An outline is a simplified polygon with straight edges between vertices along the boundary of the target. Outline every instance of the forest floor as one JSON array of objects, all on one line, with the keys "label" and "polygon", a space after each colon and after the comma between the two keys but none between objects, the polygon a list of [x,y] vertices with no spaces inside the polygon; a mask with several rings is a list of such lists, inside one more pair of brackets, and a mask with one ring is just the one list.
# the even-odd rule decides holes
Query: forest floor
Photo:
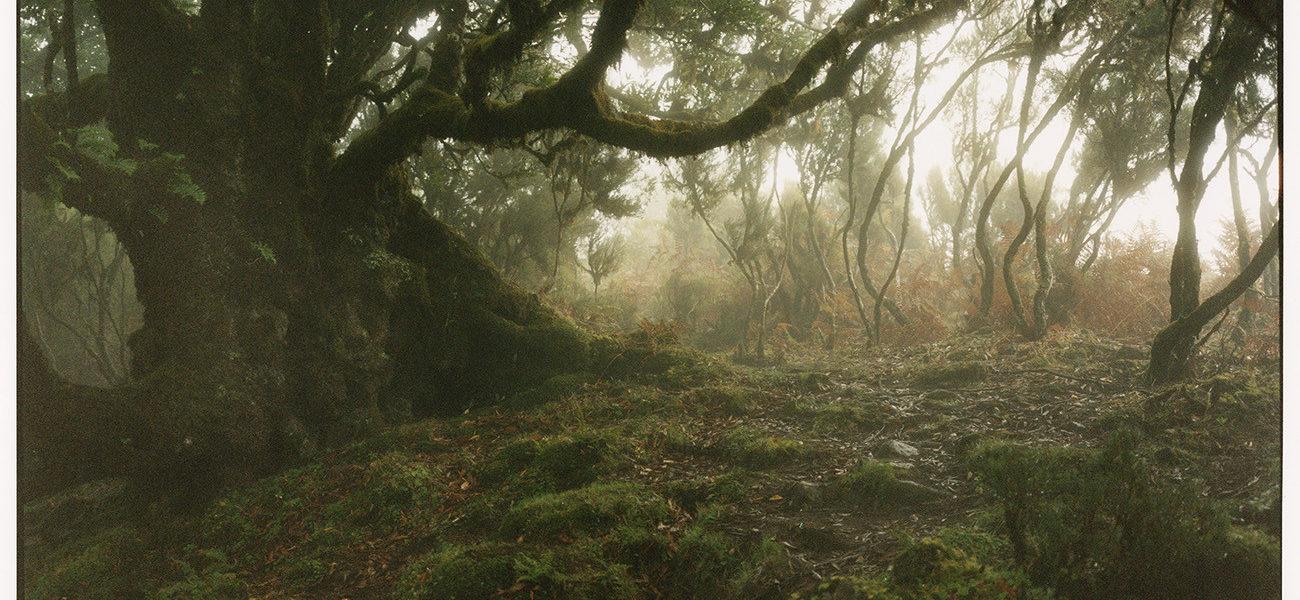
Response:
[{"label": "forest floor", "polygon": [[[328,452],[318,460],[231,492],[195,515],[176,515],[160,508],[125,511],[121,482],[99,482],[24,507],[24,584],[31,597],[329,597],[333,598],[644,597],[1048,597],[1069,589],[1104,589],[1102,578],[1045,581],[1008,542],[1005,480],[999,488],[996,443],[1032,449],[1106,448],[1118,430],[1134,431],[1136,462],[1155,488],[1193,490],[1191,502],[1214,507],[1239,539],[1246,531],[1271,566],[1279,478],[1280,402],[1276,369],[1244,367],[1154,391],[1140,385],[1145,349],[1080,333],[1059,332],[1039,344],[986,334],[909,348],[837,349],[835,360],[812,356],[765,368],[738,367],[707,356],[652,377],[617,380],[563,377],[499,404],[405,426],[367,442]],[[1082,450],[1070,457],[1028,454],[1021,468],[1053,470],[1101,456]],[[1028,550],[1040,567],[1055,559],[1042,532]],[[1050,475],[1010,473],[1013,483],[1050,480]],[[1089,522],[1062,518],[1076,539]],[[1043,487],[1028,496],[1057,498],[1068,492]],[[1191,543],[1218,544],[1205,526]],[[1106,512],[1111,501],[1069,513]],[[1223,366],[1206,363],[1201,372],[1218,372]]]}]

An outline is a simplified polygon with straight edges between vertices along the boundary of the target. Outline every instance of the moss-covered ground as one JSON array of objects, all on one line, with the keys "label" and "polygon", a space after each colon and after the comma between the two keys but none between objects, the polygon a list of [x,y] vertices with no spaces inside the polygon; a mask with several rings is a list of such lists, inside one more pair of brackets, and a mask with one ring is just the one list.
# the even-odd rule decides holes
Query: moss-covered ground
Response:
[{"label": "moss-covered ground", "polygon": [[1060,333],[1037,345],[982,335],[904,349],[845,349],[833,361],[815,357],[776,367],[744,368],[704,356],[655,374],[609,378],[560,376],[497,405],[404,426],[359,444],[327,451],[308,464],[236,488],[196,510],[180,511],[149,501],[120,481],[96,482],[23,507],[23,586],[28,598],[791,598],[1187,598],[1188,589],[1214,598],[1275,596],[1280,557],[1278,504],[1280,407],[1277,374],[1204,362],[1200,379],[1154,391],[1139,384],[1145,356],[1141,349],[1077,333]]}]

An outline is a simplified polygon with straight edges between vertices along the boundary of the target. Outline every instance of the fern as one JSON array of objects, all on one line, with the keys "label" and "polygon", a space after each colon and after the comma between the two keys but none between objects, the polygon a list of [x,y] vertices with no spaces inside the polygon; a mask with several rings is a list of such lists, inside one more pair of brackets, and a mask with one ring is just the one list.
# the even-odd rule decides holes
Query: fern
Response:
[{"label": "fern", "polygon": [[206,202],[206,193],[187,173],[181,172],[177,172],[173,178],[169,188],[172,193],[182,198],[190,200],[201,205]]},{"label": "fern", "polygon": [[264,242],[252,242],[251,245],[254,251],[258,253],[261,260],[266,263],[274,265],[277,261],[276,256],[272,248]]},{"label": "fern", "polygon": [[75,129],[75,148],[83,155],[104,168],[121,172],[131,176],[138,168],[138,162],[129,158],[123,158],[118,156],[120,148],[114,140],[111,132],[103,121]]}]

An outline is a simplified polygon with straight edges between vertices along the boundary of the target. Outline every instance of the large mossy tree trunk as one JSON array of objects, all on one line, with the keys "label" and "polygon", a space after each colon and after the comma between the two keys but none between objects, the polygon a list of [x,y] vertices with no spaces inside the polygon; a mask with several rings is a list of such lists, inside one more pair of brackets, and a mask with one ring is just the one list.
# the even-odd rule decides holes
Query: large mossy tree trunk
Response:
[{"label": "large mossy tree trunk", "polygon": [[[413,415],[446,412],[496,399],[558,373],[586,370],[621,351],[585,333],[527,292],[508,282],[473,246],[427,212],[411,192],[403,162],[432,138],[487,144],[517,140],[529,132],[563,129],[658,157],[689,155],[748,139],[841,94],[874,45],[935,25],[956,13],[962,3],[944,0],[922,11],[872,21],[874,2],[860,0],[792,66],[790,73],[730,120],[686,123],[615,110],[604,90],[604,72],[619,61],[640,0],[607,0],[601,6],[588,48],[568,72],[513,99],[489,99],[489,79],[508,71],[571,3],[514,3],[505,31],[470,32],[463,5],[453,2],[245,2],[206,0],[194,15],[166,0],[96,0],[97,15],[105,35],[110,68],[61,93],[26,101],[20,112],[20,181],[25,201],[59,201],[108,222],[130,255],[145,325],[131,337],[133,385],[113,390],[73,387],[58,380],[31,347],[23,354],[25,376],[20,387],[21,481],[32,492],[94,476],[127,475],[165,495],[196,496],[293,460],[318,446],[356,437]],[[363,98],[402,105],[383,111],[373,129],[350,133]],[[377,76],[395,46],[415,65],[401,78]],[[407,28],[433,12],[439,25],[425,40],[411,40]]]},{"label": "large mossy tree trunk", "polygon": [[[399,169],[390,169],[374,183],[333,182],[327,169],[330,139],[319,122],[302,122],[265,88],[278,83],[228,71],[219,77],[240,81],[232,94],[172,87],[160,97],[196,99],[184,112],[230,117],[181,124],[149,117],[172,108],[124,100],[121,87],[108,90],[114,109],[105,115],[116,140],[144,140],[181,156],[179,168],[201,191],[201,199],[175,194],[148,175],[151,157],[121,144],[119,158],[139,153],[140,168],[115,190],[115,210],[100,212],[91,203],[78,206],[110,223],[131,256],[145,325],[130,338],[135,385],[111,392],[129,405],[132,417],[104,416],[122,426],[100,432],[84,431],[69,404],[66,436],[86,437],[86,454],[105,453],[108,446],[126,446],[126,454],[105,469],[191,487],[202,479],[218,483],[293,459],[320,444],[350,439],[414,415],[453,411],[471,403],[489,401],[557,373],[587,368],[587,336],[536,298],[504,280],[478,250],[423,209]],[[56,434],[31,434],[29,476],[59,464],[79,464],[81,457],[48,455]],[[48,395],[25,404],[32,411],[49,412]],[[159,176],[179,183],[175,173]]]},{"label": "large mossy tree trunk", "polygon": [[[329,97],[323,53],[301,48],[322,41],[290,26],[312,21],[289,6],[255,19],[232,5],[226,18],[204,19],[208,31],[171,32],[192,47],[164,48],[141,27],[114,36],[112,14],[103,15],[112,61],[110,72],[60,98],[42,98],[24,116],[24,138],[32,154],[24,164],[28,189],[45,191],[47,177],[62,177],[62,200],[108,223],[130,253],[145,325],[130,338],[135,385],[106,393],[54,384],[52,377],[28,377],[22,409],[34,426],[25,431],[24,482],[59,481],[80,478],[92,462],[102,474],[130,475],[197,490],[288,461],[322,443],[348,439],[413,415],[448,411],[499,396],[553,374],[587,367],[586,335],[533,297],[507,282],[475,248],[423,210],[401,170],[391,166],[370,180],[335,177],[332,145],[342,132],[325,103]],[[79,141],[102,118],[112,135],[111,145],[89,148]],[[65,172],[55,172],[39,153],[62,153]],[[180,14],[161,13],[157,27],[191,23]],[[23,361],[40,361],[33,346]],[[122,168],[104,170],[96,158]]]}]

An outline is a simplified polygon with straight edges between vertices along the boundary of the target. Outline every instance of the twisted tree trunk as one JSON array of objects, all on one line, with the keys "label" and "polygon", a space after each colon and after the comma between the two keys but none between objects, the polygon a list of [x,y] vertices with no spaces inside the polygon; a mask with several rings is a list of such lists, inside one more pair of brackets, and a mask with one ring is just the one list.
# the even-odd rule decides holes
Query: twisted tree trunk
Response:
[{"label": "twisted tree trunk", "polygon": [[1200,91],[1193,108],[1188,138],[1188,149],[1181,171],[1175,180],[1178,201],[1177,210],[1179,225],[1170,268],[1170,321],[1179,321],[1199,305],[1201,270],[1195,219],[1207,182],[1202,178],[1205,155],[1214,138],[1238,83],[1245,77],[1262,41],[1250,25],[1240,18],[1230,17],[1221,40],[1214,49],[1210,66],[1199,74]]},{"label": "twisted tree trunk", "polygon": [[1279,222],[1274,223],[1268,235],[1245,268],[1221,290],[1200,303],[1181,318],[1169,324],[1157,334],[1153,341],[1146,376],[1149,382],[1156,385],[1180,379],[1187,374],[1196,346],[1196,341],[1202,329],[1251,287],[1277,255],[1279,250],[1280,226]]}]

